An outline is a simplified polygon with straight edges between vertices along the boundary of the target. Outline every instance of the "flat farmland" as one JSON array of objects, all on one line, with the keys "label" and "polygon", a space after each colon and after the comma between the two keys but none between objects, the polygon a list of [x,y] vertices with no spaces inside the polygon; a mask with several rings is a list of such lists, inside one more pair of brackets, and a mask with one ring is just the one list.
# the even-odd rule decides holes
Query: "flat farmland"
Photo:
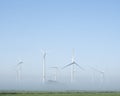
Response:
[{"label": "flat farmland", "polygon": [[27,93],[23,92],[25,93],[0,93],[0,96],[120,96],[120,92],[43,92],[37,93],[39,92],[33,93]]}]

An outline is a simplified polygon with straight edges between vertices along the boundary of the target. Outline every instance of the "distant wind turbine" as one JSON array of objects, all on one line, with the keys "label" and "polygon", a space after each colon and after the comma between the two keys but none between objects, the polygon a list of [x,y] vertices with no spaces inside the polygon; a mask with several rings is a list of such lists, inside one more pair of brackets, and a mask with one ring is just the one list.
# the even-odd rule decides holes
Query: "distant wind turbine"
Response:
[{"label": "distant wind turbine", "polygon": [[46,81],[46,52],[43,51],[43,70],[42,79],[43,85]]},{"label": "distant wind turbine", "polygon": [[57,80],[57,75],[58,67],[49,67],[55,69],[54,78],[55,83]]},{"label": "distant wind turbine", "polygon": [[102,84],[105,78],[105,72],[97,69],[93,67],[88,66],[91,67],[89,68],[96,72],[100,73],[101,74],[102,82],[101,80]]},{"label": "distant wind turbine", "polygon": [[17,65],[17,80],[21,80],[21,74],[23,61],[20,61]]},{"label": "distant wind turbine", "polygon": [[67,67],[71,66],[71,84],[74,80],[75,69],[75,65],[79,67],[80,69],[85,70],[80,66],[78,66],[80,65],[75,62],[74,49],[73,49],[72,62],[69,64],[63,67],[63,69]]}]

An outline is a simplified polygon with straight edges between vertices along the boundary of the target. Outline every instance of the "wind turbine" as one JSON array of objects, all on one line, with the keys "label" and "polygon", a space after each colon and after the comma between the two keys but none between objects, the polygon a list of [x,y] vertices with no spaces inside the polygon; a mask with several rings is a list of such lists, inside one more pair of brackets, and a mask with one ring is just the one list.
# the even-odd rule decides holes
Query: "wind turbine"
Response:
[{"label": "wind turbine", "polygon": [[23,61],[20,61],[17,65],[17,80],[21,80],[21,74]]},{"label": "wind turbine", "polygon": [[91,67],[89,68],[96,72],[100,73],[102,79],[101,81],[103,84],[103,82],[105,78],[105,72],[97,69],[93,67],[88,66]]},{"label": "wind turbine", "polygon": [[54,78],[55,83],[57,80],[57,75],[58,67],[50,67],[54,69],[55,69]]},{"label": "wind turbine", "polygon": [[45,83],[46,79],[46,53],[47,52],[43,51],[43,70],[42,79],[43,85]]},{"label": "wind turbine", "polygon": [[75,69],[75,65],[79,67],[79,68],[83,70],[84,69],[80,66],[78,66],[80,65],[75,62],[74,49],[73,49],[72,62],[69,64],[63,67],[63,69],[67,67],[71,66],[71,80],[70,80],[72,84],[74,80]]}]

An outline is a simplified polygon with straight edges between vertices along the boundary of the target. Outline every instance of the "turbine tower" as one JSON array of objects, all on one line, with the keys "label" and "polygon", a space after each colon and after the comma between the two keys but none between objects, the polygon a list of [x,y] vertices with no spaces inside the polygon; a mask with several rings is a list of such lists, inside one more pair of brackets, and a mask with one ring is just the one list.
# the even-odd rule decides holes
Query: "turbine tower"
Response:
[{"label": "turbine tower", "polygon": [[42,79],[43,85],[45,83],[46,79],[46,52],[43,51],[43,70]]},{"label": "turbine tower", "polygon": [[67,67],[71,66],[71,80],[70,80],[72,84],[74,80],[75,69],[75,65],[79,67],[79,68],[83,70],[84,69],[80,66],[78,66],[80,65],[75,62],[74,49],[73,49],[72,62],[69,64],[63,67],[63,69]]}]

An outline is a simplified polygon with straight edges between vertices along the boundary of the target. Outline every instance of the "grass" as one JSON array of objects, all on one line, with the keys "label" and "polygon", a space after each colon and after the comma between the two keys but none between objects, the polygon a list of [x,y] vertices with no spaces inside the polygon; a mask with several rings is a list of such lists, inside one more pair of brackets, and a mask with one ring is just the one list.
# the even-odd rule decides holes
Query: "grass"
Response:
[{"label": "grass", "polygon": [[32,93],[28,92],[24,92],[20,93],[16,92],[7,93],[3,92],[5,93],[0,93],[0,96],[120,96],[120,93],[118,92],[39,92],[41,93],[37,92]]}]

